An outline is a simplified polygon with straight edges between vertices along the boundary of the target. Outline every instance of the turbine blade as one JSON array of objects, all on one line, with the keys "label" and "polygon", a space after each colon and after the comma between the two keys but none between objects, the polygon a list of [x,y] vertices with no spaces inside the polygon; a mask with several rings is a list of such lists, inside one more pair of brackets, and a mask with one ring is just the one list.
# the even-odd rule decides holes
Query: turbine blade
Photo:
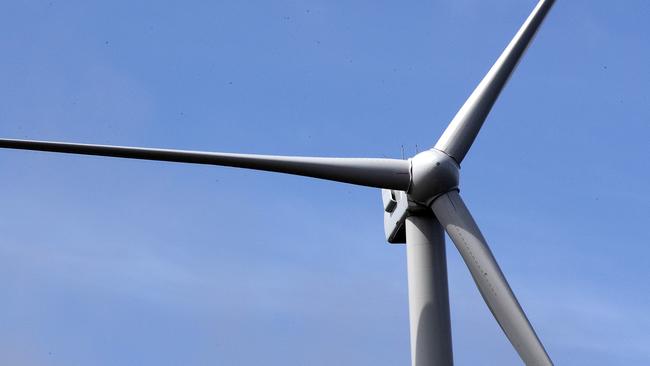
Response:
[{"label": "turbine blade", "polygon": [[526,365],[552,365],[551,361],[505,278],[478,227],[457,191],[451,191],[437,198],[432,205],[432,209],[461,254],[483,298],[502,329]]},{"label": "turbine blade", "polygon": [[405,160],[370,158],[336,158],[280,156],[224,153],[145,148],[117,146],[7,139],[0,139],[0,148],[5,148],[112,157],[213,165],[235,167],[292,174],[317,178],[365,186],[407,191],[410,183],[410,163]]},{"label": "turbine blade", "polygon": [[537,5],[501,55],[455,116],[436,144],[434,148],[444,152],[453,158],[460,164],[470,148],[487,116],[507,81],[553,4],[555,0],[541,0]]}]

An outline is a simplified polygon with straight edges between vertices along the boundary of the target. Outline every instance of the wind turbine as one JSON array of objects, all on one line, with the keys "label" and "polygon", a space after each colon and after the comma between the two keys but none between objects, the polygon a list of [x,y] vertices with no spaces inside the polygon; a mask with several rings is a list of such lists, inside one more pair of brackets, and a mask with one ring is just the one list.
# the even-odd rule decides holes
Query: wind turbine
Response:
[{"label": "wind turbine", "polygon": [[276,156],[206,152],[9,139],[0,139],[0,147],[5,148],[176,162],[225,166],[278,172],[317,178],[382,189],[385,233],[390,243],[406,243],[407,255],[410,329],[412,366],[453,365],[444,234],[445,230],[462,256],[483,298],[503,331],[526,365],[553,365],[551,361],[498,265],[477,225],[459,194],[459,168],[501,91],[553,4],[555,0],[541,0],[492,67],[455,116],[433,148],[419,153],[407,160],[368,158],[335,158]]}]

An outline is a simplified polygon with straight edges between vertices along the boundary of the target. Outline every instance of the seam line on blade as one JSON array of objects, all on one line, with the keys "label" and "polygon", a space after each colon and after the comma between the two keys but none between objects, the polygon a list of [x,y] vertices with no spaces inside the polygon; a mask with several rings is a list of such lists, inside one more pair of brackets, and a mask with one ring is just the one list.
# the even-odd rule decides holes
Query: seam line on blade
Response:
[{"label": "seam line on blade", "polygon": [[411,190],[413,183],[413,166],[412,159],[410,158],[408,159],[409,167],[409,182],[407,188],[405,192],[408,194]]}]

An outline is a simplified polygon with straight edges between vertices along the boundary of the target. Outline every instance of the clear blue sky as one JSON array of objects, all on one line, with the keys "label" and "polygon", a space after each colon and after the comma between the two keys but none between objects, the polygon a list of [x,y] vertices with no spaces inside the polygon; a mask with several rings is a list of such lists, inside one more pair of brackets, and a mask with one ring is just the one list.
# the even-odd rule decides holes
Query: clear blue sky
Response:
[{"label": "clear blue sky", "polygon": [[[380,193],[376,190],[303,178],[222,168],[2,150],[0,154],[0,364],[11,365],[406,365],[409,361],[405,251],[384,241]],[[300,155],[399,157],[401,144],[411,155],[416,145],[430,147],[533,7],[535,0],[321,1],[67,1],[0,2],[0,136],[9,137],[221,151]],[[491,114],[462,169],[462,192],[545,346],[558,365],[650,365],[650,192],[650,3],[646,0],[611,1],[559,0]],[[458,365],[518,365],[520,361],[488,311],[453,245],[447,244],[455,360]]]}]

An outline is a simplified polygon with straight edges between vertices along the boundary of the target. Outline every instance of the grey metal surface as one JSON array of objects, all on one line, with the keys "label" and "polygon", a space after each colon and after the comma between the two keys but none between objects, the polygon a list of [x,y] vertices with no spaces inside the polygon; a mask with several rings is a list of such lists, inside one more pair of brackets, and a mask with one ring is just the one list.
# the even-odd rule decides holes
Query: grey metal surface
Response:
[{"label": "grey metal surface", "polygon": [[450,321],[445,242],[443,229],[434,216],[429,213],[421,215],[411,216],[406,219],[407,258],[408,274],[409,308],[412,366],[445,366],[453,364],[452,346]]},{"label": "grey metal surface", "polygon": [[455,116],[436,144],[435,149],[442,151],[452,157],[460,164],[470,148],[492,107],[516,66],[554,2],[554,0],[541,0],[535,8],[498,59]]},{"label": "grey metal surface", "polygon": [[0,148],[6,148],[113,157],[225,166],[285,173],[329,180],[365,186],[401,190],[407,190],[410,184],[410,163],[406,160],[371,158],[338,158],[304,157],[222,153],[130,147],[23,140],[0,139]]},{"label": "grey metal surface", "polygon": [[410,215],[408,198],[405,192],[401,191],[382,189],[382,197],[384,201],[384,228],[386,239],[390,244],[397,244],[406,243],[405,226],[405,220]]},{"label": "grey metal surface", "polygon": [[483,236],[457,191],[453,190],[441,196],[434,201],[432,207],[434,213],[456,246],[470,270],[472,276],[480,292],[492,313],[508,338],[526,365],[552,365],[551,361],[505,278]]}]

